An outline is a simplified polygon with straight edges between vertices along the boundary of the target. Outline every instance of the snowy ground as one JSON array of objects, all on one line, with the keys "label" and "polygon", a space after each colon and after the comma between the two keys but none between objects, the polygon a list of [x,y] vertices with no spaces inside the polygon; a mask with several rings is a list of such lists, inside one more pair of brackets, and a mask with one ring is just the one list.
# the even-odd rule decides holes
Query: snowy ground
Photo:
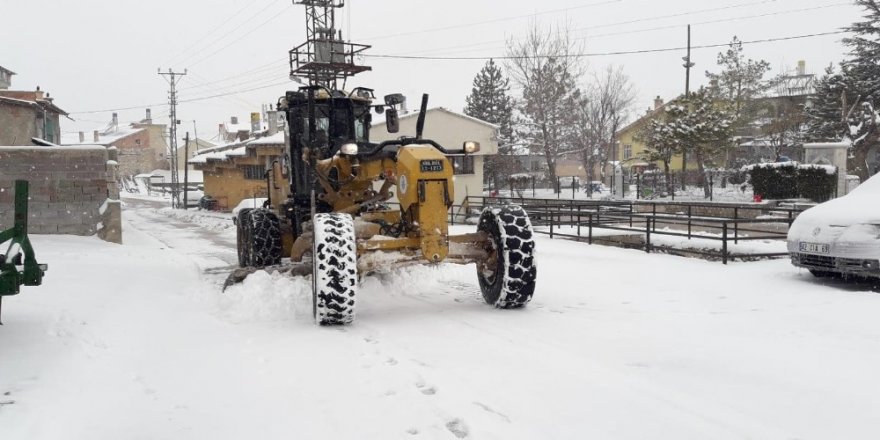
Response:
[{"label": "snowy ground", "polygon": [[222,216],[171,215],[155,201],[127,199],[124,212],[125,246],[112,245],[93,238],[34,236],[39,260],[50,265],[44,285],[5,300],[0,340],[0,439],[270,439],[293,438],[401,439],[670,438],[874,439],[880,435],[880,296],[868,286],[818,281],[784,261],[723,264],[538,237],[539,283],[534,302],[524,311],[496,311],[481,303],[473,267],[415,268],[364,280],[357,322],[348,328],[322,328],[312,325],[307,281],[259,274],[224,294],[218,290],[224,272],[234,261],[234,231]]}]

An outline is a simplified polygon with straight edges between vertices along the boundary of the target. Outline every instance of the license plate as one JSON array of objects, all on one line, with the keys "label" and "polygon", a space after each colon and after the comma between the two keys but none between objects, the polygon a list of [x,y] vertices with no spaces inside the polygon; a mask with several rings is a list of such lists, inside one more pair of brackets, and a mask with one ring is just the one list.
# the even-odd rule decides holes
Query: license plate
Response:
[{"label": "license plate", "polygon": [[809,243],[802,242],[800,245],[800,251],[802,252],[824,254],[828,254],[830,251],[830,246],[827,244],[823,244]]},{"label": "license plate", "polygon": [[420,166],[422,172],[442,172],[444,169],[443,160],[422,160]]}]

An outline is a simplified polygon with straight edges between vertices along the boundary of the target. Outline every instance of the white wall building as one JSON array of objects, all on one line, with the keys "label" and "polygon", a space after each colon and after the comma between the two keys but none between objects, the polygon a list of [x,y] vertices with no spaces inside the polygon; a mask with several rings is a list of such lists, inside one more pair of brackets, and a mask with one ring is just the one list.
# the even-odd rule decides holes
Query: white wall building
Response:
[{"label": "white wall building", "polygon": [[[482,149],[479,153],[467,156],[449,156],[455,170],[454,182],[455,180],[455,205],[460,205],[467,196],[483,196],[484,162],[485,156],[498,154],[498,127],[490,123],[439,107],[427,110],[423,137],[434,141],[448,149],[460,149],[465,141],[475,141],[480,143]],[[379,121],[371,127],[370,141],[378,143],[387,140],[397,139],[403,136],[415,136],[419,111],[400,116],[400,133],[388,134],[383,117],[375,117]]]}]

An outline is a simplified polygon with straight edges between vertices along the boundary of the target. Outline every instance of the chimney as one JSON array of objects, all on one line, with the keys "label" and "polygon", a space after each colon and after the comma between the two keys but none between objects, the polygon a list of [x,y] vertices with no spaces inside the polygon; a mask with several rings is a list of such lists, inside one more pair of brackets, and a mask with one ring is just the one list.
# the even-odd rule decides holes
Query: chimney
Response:
[{"label": "chimney", "polygon": [[81,144],[85,143],[85,135],[83,131],[81,131],[77,134],[79,134],[79,143]]},{"label": "chimney", "polygon": [[232,116],[230,120],[232,125],[237,125],[238,123],[238,117],[234,116]]},{"label": "chimney", "polygon": [[805,60],[799,60],[797,66],[797,71],[798,75],[805,75],[806,73],[806,64]]},{"label": "chimney", "polygon": [[267,111],[268,129],[268,136],[272,136],[278,132],[278,113],[275,111]]},{"label": "chimney", "polygon": [[145,123],[148,124],[152,124],[151,109],[147,108],[145,112]]},{"label": "chimney", "polygon": [[664,102],[664,100],[658,95],[654,100],[654,110],[658,109],[663,106]]},{"label": "chimney", "polygon": [[118,114],[116,113],[112,113],[112,124],[114,127],[118,127]]},{"label": "chimney", "polygon": [[100,141],[99,131],[98,130],[94,130],[96,131],[93,131],[93,135],[94,141],[95,143],[99,143]]}]

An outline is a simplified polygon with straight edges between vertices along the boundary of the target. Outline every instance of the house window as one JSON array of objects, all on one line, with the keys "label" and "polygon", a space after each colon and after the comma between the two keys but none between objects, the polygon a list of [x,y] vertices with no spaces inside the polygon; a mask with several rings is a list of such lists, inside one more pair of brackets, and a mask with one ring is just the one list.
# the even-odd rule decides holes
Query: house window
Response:
[{"label": "house window", "polygon": [[135,142],[136,145],[140,146],[141,144],[141,139],[136,139]]},{"label": "house window", "polygon": [[475,173],[474,156],[452,156],[448,158],[452,161],[455,176],[456,175],[466,175]]},{"label": "house window", "polygon": [[531,164],[531,171],[536,172],[542,171],[541,170],[541,162],[537,160],[533,160]]},{"label": "house window", "polygon": [[623,155],[623,159],[631,159],[633,154],[632,149],[632,145],[628,144],[627,144],[625,145],[624,146]]},{"label": "house window", "polygon": [[260,165],[243,165],[241,167],[243,171],[245,179],[250,180],[264,180],[265,171],[264,167]]}]

